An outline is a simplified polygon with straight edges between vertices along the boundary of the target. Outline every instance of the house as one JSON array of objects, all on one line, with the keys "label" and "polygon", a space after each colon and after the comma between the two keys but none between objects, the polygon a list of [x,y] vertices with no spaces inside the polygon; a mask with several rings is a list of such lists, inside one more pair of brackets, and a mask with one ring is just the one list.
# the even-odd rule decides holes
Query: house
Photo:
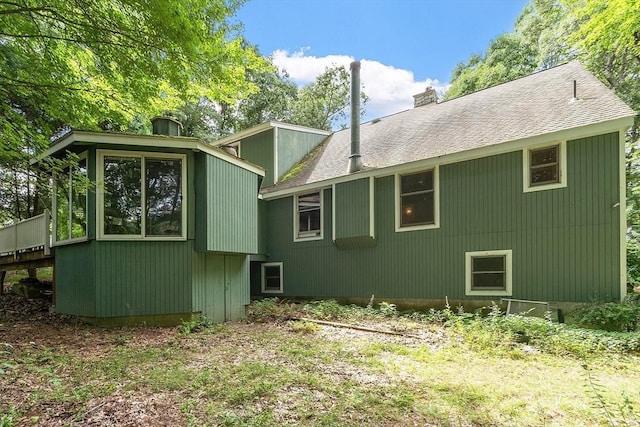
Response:
[{"label": "house", "polygon": [[[482,305],[505,298],[552,302],[560,306],[595,299],[622,299],[626,293],[625,218],[625,132],[632,124],[635,113],[576,61],[439,104],[429,92],[416,97],[417,107],[326,135],[272,121],[218,141],[217,146],[233,146],[243,158],[267,170],[261,190],[258,254],[251,255],[251,295],[334,299],[363,303],[374,297],[406,306],[443,303],[446,298],[451,304]],[[303,152],[310,152],[300,163],[291,162]],[[358,65],[354,65],[354,81],[359,82]]]},{"label": "house", "polygon": [[156,118],[153,130],[166,134],[152,136],[74,131],[54,142],[43,157],[66,157],[68,152],[75,155],[67,167],[56,173],[53,202],[53,247],[55,251],[55,284],[54,307],[56,312],[79,316],[102,325],[131,323],[174,324],[191,319],[192,313],[200,313],[217,322],[242,318],[249,300],[249,254],[257,253],[258,190],[265,171],[225,151],[192,138],[180,137],[176,122],[166,118]]},{"label": "house", "polygon": [[[413,109],[360,124],[354,119],[350,129],[330,132],[271,121],[216,141],[215,146],[179,135],[179,123],[166,118],[154,119],[154,136],[73,131],[53,143],[43,157],[67,158],[70,152],[74,158],[54,176],[52,257],[46,242],[39,242],[55,265],[54,311],[82,317],[99,324],[148,323],[178,323],[200,312],[215,322],[241,318],[251,297],[332,298],[365,304],[372,297],[407,307],[444,304],[484,305],[502,298],[551,302],[561,307],[594,299],[621,299],[626,295],[625,134],[636,114],[576,61],[439,104],[431,90],[416,96]],[[0,255],[8,253],[8,243],[19,231],[0,229]],[[359,99],[359,63],[353,63],[352,99]],[[16,259],[35,242],[13,247]],[[48,229],[46,215],[37,221],[37,228]],[[354,103],[351,117],[358,117],[359,105]]]}]

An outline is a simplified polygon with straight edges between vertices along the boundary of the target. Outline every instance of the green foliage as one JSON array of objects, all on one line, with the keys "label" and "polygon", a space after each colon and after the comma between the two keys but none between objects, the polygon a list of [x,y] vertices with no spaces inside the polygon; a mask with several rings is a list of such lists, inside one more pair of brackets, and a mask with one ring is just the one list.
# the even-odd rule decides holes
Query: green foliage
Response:
[{"label": "green foliage", "polygon": [[636,331],[638,326],[638,321],[640,317],[640,305],[635,301],[628,297],[622,302],[607,302],[597,301],[580,307],[570,314],[570,318],[579,326],[588,328],[601,329],[607,331],[617,331],[621,332]]},{"label": "green foliage", "polygon": [[[290,121],[295,124],[326,130],[331,130],[336,128],[345,128],[348,108],[350,104],[350,75],[344,66],[326,67],[324,72],[312,83],[300,89],[292,107],[292,115]],[[361,115],[364,115],[364,106],[368,100],[365,93],[361,91]]]},{"label": "green foliage", "polygon": [[304,334],[313,334],[317,332],[321,329],[319,325],[315,323],[307,321],[294,321],[289,324],[294,332]]},{"label": "green foliage", "polygon": [[276,297],[272,298],[266,298],[252,301],[250,305],[247,308],[247,317],[249,321],[262,323],[288,319],[296,316],[298,312],[295,304],[290,303],[286,300],[282,300]]},{"label": "green foliage", "polygon": [[18,424],[16,420],[19,416],[18,412],[13,407],[6,410],[0,411],[0,427],[12,427]]},{"label": "green foliage", "polygon": [[322,300],[318,301],[314,301],[304,305],[303,310],[307,316],[322,320],[353,320],[361,317],[360,311],[360,307],[343,305],[334,300]]},{"label": "green foliage", "polygon": [[204,331],[211,328],[215,324],[204,315],[200,315],[193,319],[188,321],[183,321],[179,327],[178,325],[178,329],[181,334],[187,335]]}]

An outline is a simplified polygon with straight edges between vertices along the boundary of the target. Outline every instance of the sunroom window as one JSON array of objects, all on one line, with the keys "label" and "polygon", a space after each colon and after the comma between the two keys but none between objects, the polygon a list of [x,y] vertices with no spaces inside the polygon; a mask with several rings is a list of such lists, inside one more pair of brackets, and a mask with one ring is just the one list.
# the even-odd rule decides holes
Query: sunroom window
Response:
[{"label": "sunroom window", "polygon": [[54,213],[55,241],[60,242],[71,241],[86,238],[87,234],[87,168],[86,153],[83,153],[79,158],[77,163],[69,166],[56,173],[55,184]]},{"label": "sunroom window", "polygon": [[168,154],[150,154],[103,152],[99,157],[101,166],[103,189],[100,206],[101,228],[101,238],[147,238],[151,239],[184,238],[185,232],[184,192],[185,160],[184,155]]}]

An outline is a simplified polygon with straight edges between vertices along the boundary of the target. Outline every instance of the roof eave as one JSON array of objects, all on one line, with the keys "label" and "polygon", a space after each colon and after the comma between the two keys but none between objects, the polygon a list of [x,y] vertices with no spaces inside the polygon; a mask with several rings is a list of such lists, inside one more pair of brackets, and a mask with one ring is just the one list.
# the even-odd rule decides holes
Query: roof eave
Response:
[{"label": "roof eave", "polygon": [[97,144],[101,143],[117,145],[160,148],[168,148],[181,149],[204,152],[264,177],[265,173],[264,169],[220,149],[212,146],[192,137],[165,136],[163,135],[144,135],[73,131],[64,137],[42,154],[29,163],[33,164],[37,163],[43,159],[59,152],[69,147],[75,143],[84,143]]},{"label": "roof eave", "polygon": [[382,177],[432,166],[450,164],[520,150],[526,147],[561,140],[572,140],[602,134],[619,131],[623,132],[627,130],[633,125],[635,114],[604,122],[571,128],[515,140],[502,142],[481,147],[448,154],[380,168],[373,168],[354,174],[340,176],[320,181],[295,186],[261,194],[264,200],[276,199],[315,189],[328,188],[335,184],[370,177]]}]

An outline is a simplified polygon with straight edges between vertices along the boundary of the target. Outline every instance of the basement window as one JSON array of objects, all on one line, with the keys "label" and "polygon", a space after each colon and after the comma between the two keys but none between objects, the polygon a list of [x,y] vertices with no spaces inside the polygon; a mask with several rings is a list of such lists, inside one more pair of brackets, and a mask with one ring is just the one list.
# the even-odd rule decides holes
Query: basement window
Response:
[{"label": "basement window", "polygon": [[466,252],[466,295],[505,296],[510,296],[512,293],[512,250],[496,250],[492,251]]},{"label": "basement window", "polygon": [[526,192],[566,187],[566,142],[553,145],[541,146],[525,149],[523,163],[525,165],[523,178],[525,185],[524,191]]},{"label": "basement window", "polygon": [[438,168],[407,174],[402,174],[396,175],[396,231],[405,231],[425,229],[438,227],[438,198],[437,194],[438,186]]},{"label": "basement window", "polygon": [[323,202],[322,191],[313,192],[294,196],[295,221],[294,228],[294,241],[313,240],[322,239],[322,212]]},{"label": "basement window", "polygon": [[103,184],[99,187],[98,205],[99,237],[103,239],[115,239],[184,240],[186,233],[185,195],[186,191],[186,159],[184,155],[165,153],[144,153],[109,151],[98,151],[98,182]]},{"label": "basement window", "polygon": [[278,262],[276,263],[263,263],[261,266],[261,282],[262,284],[261,289],[262,293],[283,293],[283,282],[282,269],[283,263]]}]

